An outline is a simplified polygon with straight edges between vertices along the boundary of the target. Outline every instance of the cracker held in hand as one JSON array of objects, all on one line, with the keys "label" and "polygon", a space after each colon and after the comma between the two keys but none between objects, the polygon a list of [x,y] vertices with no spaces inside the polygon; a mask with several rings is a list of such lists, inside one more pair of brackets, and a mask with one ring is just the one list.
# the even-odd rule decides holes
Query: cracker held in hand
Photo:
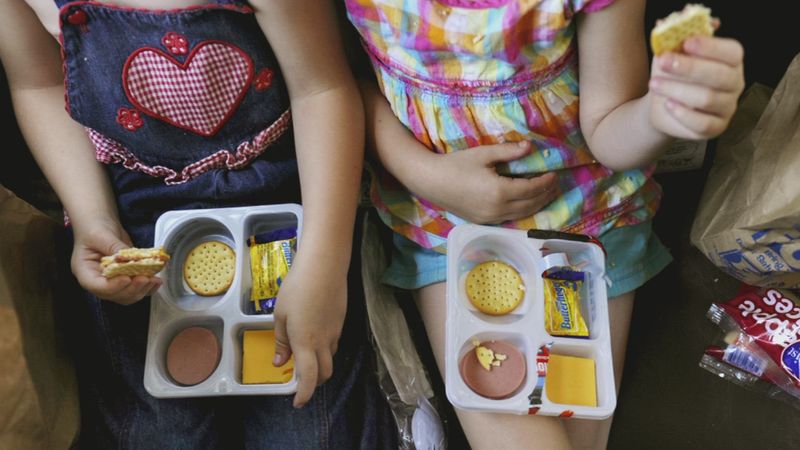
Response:
[{"label": "cracker held in hand", "polygon": [[483,313],[491,315],[502,315],[510,313],[521,303],[525,293],[525,287],[521,276],[511,265],[498,261],[488,261],[475,266],[468,274],[466,278],[466,293],[473,306]]},{"label": "cracker held in hand", "polygon": [[145,276],[149,277],[153,276],[163,269],[170,257],[161,246],[156,248],[128,248],[120,250],[114,255],[101,258],[102,275],[107,278],[110,278],[122,275],[133,277],[138,276]]},{"label": "cracker held in hand", "polygon": [[224,293],[232,284],[235,272],[235,254],[232,248],[223,242],[215,241],[208,241],[200,244],[190,251],[184,263],[183,272],[184,279],[191,290],[202,296],[212,296]]},{"label": "cracker held in hand", "polygon": [[657,56],[666,52],[681,51],[682,45],[685,40],[694,36],[713,36],[713,29],[710,9],[700,4],[687,4],[682,11],[671,13],[668,17],[658,20],[655,27],[652,31],[650,37],[653,53]]}]

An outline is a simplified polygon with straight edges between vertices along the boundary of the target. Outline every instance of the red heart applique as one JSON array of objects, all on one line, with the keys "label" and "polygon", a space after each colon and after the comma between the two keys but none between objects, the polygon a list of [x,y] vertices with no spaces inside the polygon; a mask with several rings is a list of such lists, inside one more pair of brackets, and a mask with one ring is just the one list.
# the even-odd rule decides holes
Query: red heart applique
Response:
[{"label": "red heart applique", "polygon": [[217,133],[237,109],[247,91],[253,77],[254,70],[251,58],[240,49],[228,43],[217,41],[205,41],[198,44],[182,63],[160,50],[153,48],[141,48],[130,55],[123,70],[123,85],[129,101],[138,109],[148,115],[175,126],[203,136],[211,136]]}]

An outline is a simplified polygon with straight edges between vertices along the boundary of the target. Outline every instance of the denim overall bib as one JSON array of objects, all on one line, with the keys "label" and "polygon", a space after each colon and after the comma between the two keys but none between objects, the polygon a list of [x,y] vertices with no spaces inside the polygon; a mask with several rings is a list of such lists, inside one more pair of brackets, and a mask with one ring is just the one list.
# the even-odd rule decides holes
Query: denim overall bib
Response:
[{"label": "denim overall bib", "polygon": [[[168,210],[222,207],[299,201],[297,167],[291,135],[289,99],[277,61],[249,6],[242,0],[216,0],[205,5],[176,10],[140,10],[87,1],[55,0],[60,12],[67,112],[85,127],[100,162],[104,164],[115,193],[121,221],[136,246],[152,246],[154,225],[159,215]],[[99,300],[84,292],[74,306],[75,328],[81,328],[77,347],[82,406],[82,445],[89,447],[148,448],[216,448],[242,445],[263,448],[391,448],[395,441],[394,424],[370,370],[363,367],[367,362],[362,303],[352,298],[361,292],[360,279],[350,276],[348,313],[334,366],[334,376],[317,390],[311,400],[302,410],[292,409],[290,396],[156,400],[143,390],[143,371],[149,309],[149,298],[127,307]]]},{"label": "denim overall bib", "polygon": [[160,214],[171,209],[218,207],[297,201],[297,167],[291,138],[289,100],[278,64],[249,7],[238,1],[225,0],[209,5],[178,11],[142,11],[84,2],[55,1],[60,7],[67,109],[74,119],[86,127],[98,160],[105,164],[116,195],[121,221],[137,246],[152,246],[154,223]]}]

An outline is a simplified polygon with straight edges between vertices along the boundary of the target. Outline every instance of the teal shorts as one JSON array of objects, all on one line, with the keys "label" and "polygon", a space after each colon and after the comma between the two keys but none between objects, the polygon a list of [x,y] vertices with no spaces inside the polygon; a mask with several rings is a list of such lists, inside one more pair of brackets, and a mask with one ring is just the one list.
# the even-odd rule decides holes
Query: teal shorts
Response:
[{"label": "teal shorts", "polygon": [[[615,228],[599,237],[607,252],[606,273],[611,282],[607,295],[612,298],[637,289],[668,265],[672,258],[669,252],[652,231],[652,222],[648,221],[637,225]],[[416,289],[446,280],[446,255],[424,248],[402,236],[394,232],[393,241],[392,260],[383,277],[383,283],[403,289]]]}]

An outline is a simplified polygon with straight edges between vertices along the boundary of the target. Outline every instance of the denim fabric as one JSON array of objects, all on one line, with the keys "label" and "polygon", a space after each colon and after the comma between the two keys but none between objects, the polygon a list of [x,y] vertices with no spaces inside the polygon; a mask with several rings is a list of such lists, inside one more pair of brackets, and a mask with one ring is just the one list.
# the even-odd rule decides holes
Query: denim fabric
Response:
[{"label": "denim fabric", "polygon": [[[67,91],[67,108],[75,120],[108,138],[121,143],[143,163],[149,166],[163,166],[177,171],[223,149],[233,151],[274,122],[289,108],[288,94],[275,57],[252,13],[233,2],[175,11],[148,11],[114,7],[98,3],[71,2],[61,8],[65,80]],[[274,74],[270,87],[262,92],[250,86],[235,112],[219,131],[210,137],[187,131],[142,113],[144,125],[134,131],[127,130],[116,121],[119,108],[135,109],[124,89],[123,69],[130,56],[139,49],[148,48],[163,51],[162,39],[169,31],[186,36],[190,50],[202,42],[217,41],[235,46],[251,58],[254,72],[269,68]],[[167,186],[163,179],[131,170],[118,163],[106,166],[117,196],[121,218],[136,245],[145,246],[152,245],[152,227],[158,216],[168,210],[298,201],[297,171],[291,132],[289,131],[251,164],[237,171],[213,170],[181,184]],[[74,25],[69,20],[77,12],[84,14],[85,23]],[[167,55],[183,64],[189,55]]]},{"label": "denim fabric", "polygon": [[[208,6],[168,11],[133,10],[100,3],[55,0],[60,9],[68,112],[82,125],[120,143],[143,164],[180,170],[223,149],[233,151],[277,120],[289,107],[289,99],[277,61],[245,1],[219,0]],[[366,336],[366,324],[356,249],[350,271],[348,313],[334,363],[334,376],[317,390],[305,408],[294,410],[291,396],[262,396],[174,399],[156,399],[143,390],[144,365],[150,305],[149,298],[128,307],[102,301],[76,287],[74,292],[65,292],[80,382],[82,419],[79,448],[172,449],[237,448],[396,448],[396,433],[393,419],[370,368],[372,355]],[[255,73],[266,68],[274,73],[268,88],[249,87],[232,115],[216,133],[203,136],[142,113],[143,125],[132,132],[116,121],[119,108],[135,109],[123,87],[123,70],[130,56],[142,48],[165,50],[161,40],[170,31],[187,37],[189,48],[205,41],[220,41],[236,47],[249,56]],[[155,220],[167,210],[224,207],[299,201],[296,159],[290,129],[256,158],[237,170],[214,169],[180,184],[167,185],[162,179],[114,163],[106,166],[116,197],[121,220],[136,246],[152,246]],[[178,63],[186,62],[187,55],[170,55]]]},{"label": "denim fabric", "polygon": [[78,362],[82,421],[78,449],[234,449],[397,449],[396,426],[378,385],[374,372],[374,355],[366,338],[366,317],[356,248],[348,280],[349,297],[347,314],[334,363],[333,377],[316,390],[310,402],[300,410],[292,408],[292,396],[259,396],[159,399],[150,396],[143,387],[145,353],[150,300],[146,299],[131,306],[122,306],[98,299],[76,288],[77,295],[65,295],[68,306],[64,309],[71,328],[69,334],[77,337],[71,344]]}]

